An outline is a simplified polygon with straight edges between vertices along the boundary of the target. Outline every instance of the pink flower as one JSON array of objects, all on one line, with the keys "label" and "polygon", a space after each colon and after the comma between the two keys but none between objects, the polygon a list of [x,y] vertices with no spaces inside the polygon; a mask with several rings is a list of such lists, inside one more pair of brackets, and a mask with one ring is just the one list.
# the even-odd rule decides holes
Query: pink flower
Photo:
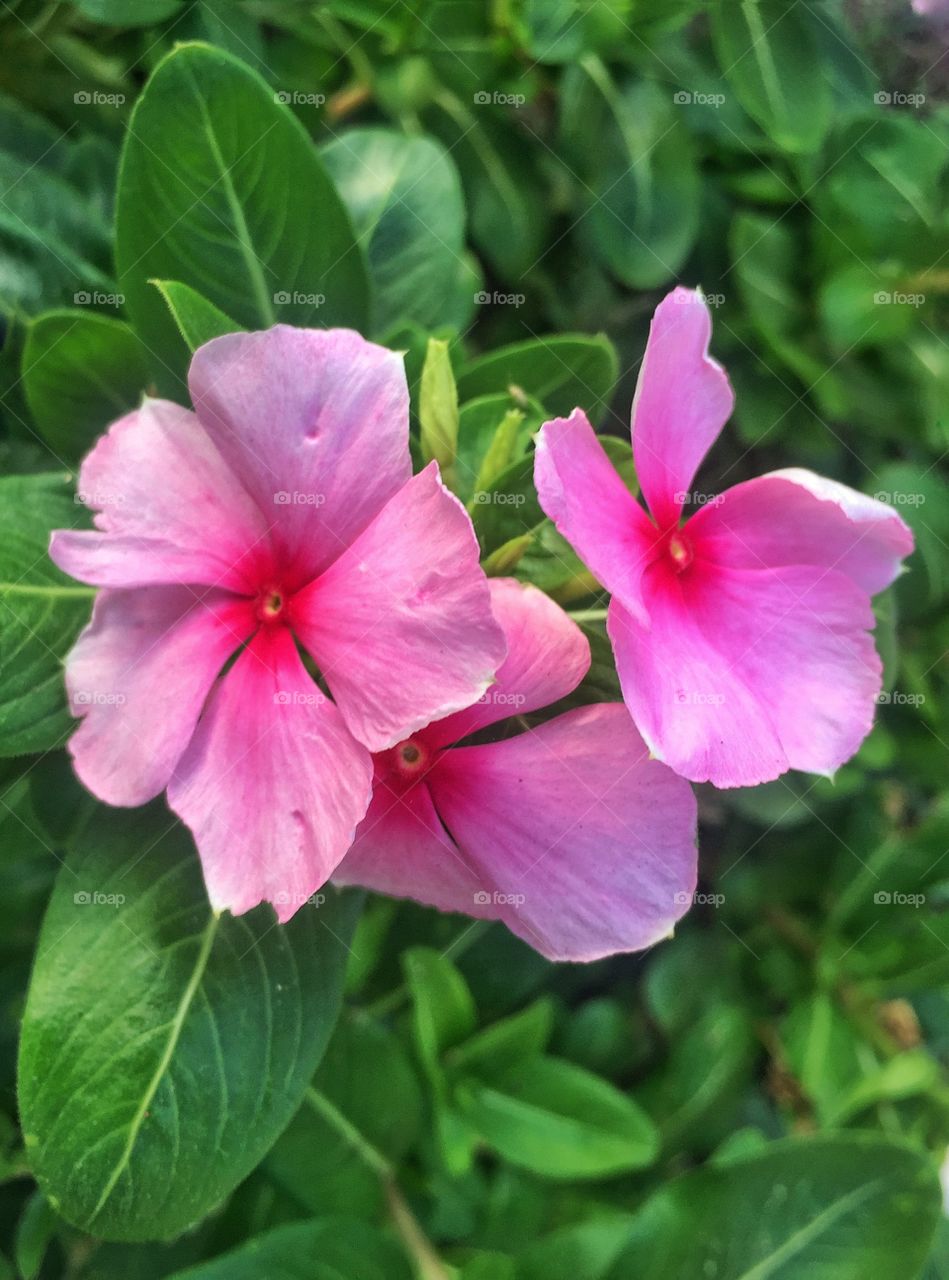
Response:
[{"label": "pink flower", "polygon": [[[84,720],[69,744],[78,776],[97,797],[115,805],[138,806],[167,788],[169,804],[194,832],[212,905],[240,913],[268,899],[283,922],[328,878],[345,853],[371,799],[372,753],[390,747],[434,719],[465,706],[485,692],[504,653],[470,520],[431,466],[412,478],[408,442],[408,394],[401,358],[348,331],[307,331],[278,326],[266,332],[223,336],[197,351],[188,377],[195,412],[155,399],[115,423],[82,464],[79,492],[96,511],[96,532],[56,531],[50,555],[71,576],[105,588],[66,665],[72,710]],[[316,684],[297,645],[315,662],[333,701]]]},{"label": "pink flower", "polygon": [[623,704],[604,704],[574,709],[516,736],[482,745],[452,745],[487,726],[549,705],[574,690],[590,665],[589,647],[580,629],[543,592],[508,579],[491,581],[493,608],[507,640],[508,654],[493,685],[479,702],[431,725],[375,757],[374,795],[353,847],[333,876],[336,883],[356,884],[477,917],[499,920],[550,959],[586,960],[647,947],[667,935],[691,902],[696,879],[696,804],[689,785],[648,755]]},{"label": "pink flower", "polygon": [[[869,633],[875,623],[869,597],[893,582],[913,545],[911,532],[891,507],[803,469],[781,470],[737,485],[716,498],[689,495],[695,472],[733,409],[733,394],[724,370],[707,355],[711,318],[700,293],[678,288],[663,300],[654,316],[632,410],[634,461],[651,520],[624,487],[581,411],[545,424],[538,437],[534,475],[543,508],[612,596],[607,620],[624,698],[652,754],[689,779],[730,787],[773,780],[790,768],[830,774],[855,752],[871,728],[882,668]],[[682,504],[690,498],[704,505],[681,526]]]}]

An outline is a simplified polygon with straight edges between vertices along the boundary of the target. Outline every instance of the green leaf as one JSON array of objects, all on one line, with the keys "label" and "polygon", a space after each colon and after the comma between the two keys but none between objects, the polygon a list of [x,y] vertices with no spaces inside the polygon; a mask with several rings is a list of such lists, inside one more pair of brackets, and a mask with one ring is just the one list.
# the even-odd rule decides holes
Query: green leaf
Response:
[{"label": "green leaf", "polygon": [[[351,128],[321,149],[322,158],[349,212],[356,233],[365,249],[373,288],[373,319],[376,332],[385,333],[399,325],[414,322],[430,330],[448,324],[463,328],[474,310],[475,298],[466,270],[459,279],[459,266],[465,266],[465,212],[460,182],[452,159],[440,144],[427,137],[407,137],[394,130],[379,128]],[[447,286],[454,281],[470,286],[461,295]]]},{"label": "green leaf", "polygon": [[74,502],[70,484],[58,475],[0,477],[0,757],[50,749],[62,741],[73,723],[67,711],[61,663],[89,616],[95,589],[75,583],[52,564],[46,553],[52,529],[86,527],[86,510]]},{"label": "green leaf", "polygon": [[125,0],[72,0],[78,11],[91,20],[104,25],[125,27],[148,26],[163,22],[174,16],[183,6],[183,0],[137,0],[132,6]]},{"label": "green leaf", "polygon": [[23,1280],[33,1280],[39,1275],[47,1249],[56,1229],[57,1223],[56,1215],[41,1191],[36,1190],[30,1197],[17,1224],[15,1244],[15,1253],[18,1271]]},{"label": "green leaf", "polygon": [[761,1153],[690,1173],[657,1190],[638,1213],[626,1247],[609,1274],[610,1280],[626,1280],[631,1274],[657,1280],[791,1280],[905,1280],[917,1274],[926,1257],[940,1210],[941,1196],[934,1168],[924,1154],[900,1143],[875,1136],[854,1134],[774,1142]]},{"label": "green leaf", "polygon": [[205,343],[219,336],[240,331],[240,327],[213,304],[189,286],[177,281],[154,280],[150,281],[160,292],[188,348],[192,353]]},{"label": "green leaf", "polygon": [[630,1228],[631,1218],[630,1214],[615,1212],[598,1217],[594,1220],[561,1228],[533,1243],[518,1255],[519,1275],[524,1280],[602,1280],[625,1243]]},{"label": "green leaf", "polygon": [[699,229],[700,197],[699,176],[690,134],[667,89],[648,81],[637,80],[619,88],[603,64],[594,56],[586,56],[565,75],[561,104],[563,146],[582,178],[585,209],[577,229],[583,244],[598,261],[626,285],[643,290],[671,281],[686,259]]},{"label": "green leaf", "polygon": [[523,1060],[541,1054],[546,1047],[552,1030],[554,1009],[550,998],[545,996],[523,1010],[477,1032],[471,1037],[448,1051],[445,1056],[445,1067],[456,1075],[467,1074],[489,1083],[495,1083]]},{"label": "green leaf", "polygon": [[807,5],[786,5],[777,0],[716,0],[711,9],[713,43],[721,70],[742,105],[762,127],[777,146],[789,152],[809,152],[817,150],[831,121],[832,107],[831,92],[818,51],[817,16]]},{"label": "green leaf", "polygon": [[420,440],[423,459],[427,462],[434,459],[438,462],[446,483],[452,488],[452,478],[456,456],[459,425],[458,395],[447,342],[430,338],[421,376],[419,399]]},{"label": "green leaf", "polygon": [[348,1218],[325,1217],[309,1222],[294,1223],[263,1233],[237,1248],[214,1259],[174,1273],[168,1280],[410,1280],[409,1268],[400,1250],[369,1223]]},{"label": "green leaf", "polygon": [[[455,93],[441,87],[434,95],[435,108],[426,118],[449,151],[459,170],[466,195],[471,236],[478,250],[510,285],[516,286],[542,255],[551,215],[545,196],[545,185],[538,167],[537,147],[514,130],[495,107],[483,105],[483,91],[476,95],[474,109]],[[452,73],[465,64],[445,45],[452,58]],[[441,5],[440,12],[446,12],[452,6]]]},{"label": "green leaf", "polygon": [[359,898],[328,891],[321,906],[303,908],[288,925],[275,926],[272,910],[264,905],[239,918],[210,912],[193,843],[158,804],[134,812],[102,811],[87,827],[60,873],[42,931],[23,1022],[19,1069],[20,1107],[29,1161],[50,1202],[65,1219],[102,1238],[121,1240],[165,1239],[180,1233],[204,1216],[256,1166],[296,1110],[326,1044],[339,1008],[345,959]]},{"label": "green leaf", "polygon": [[413,1002],[413,1029],[420,1060],[432,1071],[437,1071],[442,1052],[470,1036],[476,1024],[476,1013],[472,996],[462,976],[447,957],[429,948],[415,947],[405,952],[402,958],[406,979]]},{"label": "green leaf", "polygon": [[658,1134],[648,1117],[628,1098],[604,1080],[562,1059],[537,1057],[521,1063],[505,1078],[503,1091],[471,1080],[458,1088],[458,1103],[464,1115],[484,1140],[506,1160],[551,1179],[601,1178],[650,1165],[658,1151]]},{"label": "green leaf", "polygon": [[567,415],[576,407],[581,407],[595,423],[606,412],[618,375],[618,361],[615,349],[607,337],[564,334],[514,343],[473,359],[462,367],[457,377],[459,398],[464,402],[482,396],[514,389],[515,403],[525,395],[534,397],[553,415]]},{"label": "green leaf", "polygon": [[366,272],[347,214],[302,126],[257,74],[226,53],[197,43],[174,48],[156,67],[132,113],[121,165],[116,212],[116,261],[122,289],[136,330],[157,358],[177,369],[184,367],[183,343],[163,298],[149,283],[151,279],[176,280],[191,287],[243,327],[262,328],[277,322],[365,327],[368,313]]},{"label": "green leaf", "polygon": [[23,355],[23,380],[27,402],[37,427],[54,452],[66,462],[78,461],[113,421],[138,405],[150,381],[145,351],[126,323],[97,313],[63,310],[48,312],[34,318],[28,329]]}]

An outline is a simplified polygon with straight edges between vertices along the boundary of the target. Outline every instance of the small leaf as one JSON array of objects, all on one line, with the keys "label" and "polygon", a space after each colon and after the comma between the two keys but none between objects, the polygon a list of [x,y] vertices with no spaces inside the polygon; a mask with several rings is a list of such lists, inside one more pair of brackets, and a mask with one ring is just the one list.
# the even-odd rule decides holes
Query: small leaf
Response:
[{"label": "small leaf", "polygon": [[138,405],[151,380],[145,353],[138,339],[126,323],[97,313],[65,310],[43,313],[30,323],[23,354],[23,379],[27,402],[37,427],[58,457],[68,462],[78,461],[113,421]]},{"label": "small leaf", "polygon": [[0,756],[47,750],[62,742],[74,722],[67,711],[61,663],[90,614],[95,591],[68,578],[47,557],[51,529],[86,527],[86,510],[74,502],[70,484],[58,475],[0,477]]},{"label": "small leaf", "polygon": [[413,1025],[416,1044],[420,1058],[431,1070],[438,1071],[442,1053],[471,1034],[476,1024],[476,1012],[470,992],[462,976],[447,957],[429,948],[415,947],[403,953],[403,965],[413,1004]]},{"label": "small leaf", "polygon": [[161,294],[191,354],[211,339],[227,334],[240,331],[240,327],[217,307],[189,286],[177,281],[151,280],[151,284],[155,286]]},{"label": "small leaf", "polygon": [[579,405],[594,422],[606,411],[618,374],[618,359],[613,345],[606,337],[564,334],[515,343],[471,360],[461,368],[458,378],[458,392],[462,401],[493,393],[506,392],[534,397],[553,415],[567,415]]},{"label": "small leaf", "polygon": [[580,1067],[556,1058],[536,1058],[521,1063],[508,1074],[502,1091],[470,1080],[458,1089],[458,1102],[464,1114],[481,1137],[505,1159],[544,1177],[567,1180],[605,1177],[649,1165],[658,1153],[658,1135],[650,1120],[633,1102],[607,1082]]}]

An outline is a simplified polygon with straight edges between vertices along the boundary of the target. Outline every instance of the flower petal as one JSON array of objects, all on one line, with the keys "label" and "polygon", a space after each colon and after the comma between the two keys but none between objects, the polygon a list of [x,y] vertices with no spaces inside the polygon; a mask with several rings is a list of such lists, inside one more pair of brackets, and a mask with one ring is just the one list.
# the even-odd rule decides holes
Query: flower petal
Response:
[{"label": "flower petal", "polygon": [[620,597],[628,609],[637,612],[641,609],[639,581],[653,554],[657,533],[643,510],[626,487],[597,438],[585,414],[577,408],[569,418],[546,421],[537,437],[534,476],[541,507],[594,575],[609,592]]},{"label": "flower petal", "polygon": [[808,564],[841,571],[872,595],[886,588],[900,572],[902,560],[913,551],[913,534],[893,507],[804,469],[780,470],[734,486],[691,518],[688,528],[700,556],[738,568],[756,568]]},{"label": "flower petal", "polygon": [[444,746],[458,741],[470,733],[513,715],[521,715],[550,705],[573,691],[583,678],[590,665],[589,643],[583,633],[562,608],[537,588],[509,579],[494,578],[489,583],[493,613],[504,634],[508,652],[493,683],[476,703],[431,725],[425,732],[426,741],[433,746]]},{"label": "flower petal", "polygon": [[648,630],[613,601],[608,622],[624,698],[652,753],[685,777],[722,787],[747,786],[774,779],[790,768],[830,775],[855,752],[871,728],[882,668],[869,631],[875,623],[867,594],[842,573],[804,566],[764,570],[732,569],[697,561],[680,577],[658,565],[644,579],[651,625]]},{"label": "flower petal", "polygon": [[724,369],[707,355],[711,331],[711,314],[700,292],[678,287],[665,297],[654,313],[632,408],[633,457],[642,492],[659,527],[666,530],[678,522],[696,471],[733,410],[734,396]]},{"label": "flower petal", "polygon": [[461,503],[443,487],[434,463],[408,482],[329,570],[292,599],[291,617],[300,639],[318,663],[344,719],[354,736],[375,752],[393,745],[428,723],[471,704],[486,691],[505,653],[503,634],[492,616],[488,583],[478,563],[478,548],[471,522]]},{"label": "flower petal", "polygon": [[354,843],[333,876],[334,883],[345,885],[359,885],[390,896],[413,899],[441,910],[473,914],[482,882],[446,832],[434,807],[428,788],[423,781],[404,791],[391,790],[381,780],[377,780],[369,810],[357,829]]},{"label": "flower petal", "polygon": [[303,667],[289,630],[262,628],[219,683],[168,788],[169,805],[193,830],[212,906],[241,914],[264,900],[274,903],[279,921],[284,922],[326,881],[351,845],[355,828],[366,812],[371,794],[371,756],[349,735],[336,708],[320,692]]},{"label": "flower petal", "polygon": [[249,602],[215,591],[200,599],[187,587],[158,587],[123,591],[109,589],[98,594],[90,624],[83,631],[66,661],[66,682],[73,713],[84,718],[68,744],[76,772],[83,784],[98,798],[112,805],[138,806],[162,792],[193,733],[207,695],[229,656],[239,648],[257,625]]},{"label": "flower petal", "polygon": [[545,956],[559,960],[587,960],[650,946],[668,934],[689,906],[696,879],[696,803],[688,783],[657,762],[648,760],[646,748],[622,704],[605,704],[571,711],[527,733],[498,743],[452,749],[439,758],[427,779],[438,812],[482,881],[477,914],[494,915]]},{"label": "flower petal", "polygon": [[194,408],[215,442],[271,522],[275,522],[281,565],[293,569],[293,580],[284,584],[291,590],[304,585],[335,560],[410,477],[408,392],[402,358],[348,330],[304,330],[278,325],[264,332],[224,335],[206,344],[195,353],[188,378]]},{"label": "flower petal", "polygon": [[146,399],[140,408],[116,421],[85,458],[80,471],[78,496],[95,511],[96,531],[56,530],[51,539],[50,556],[58,566],[73,577],[95,585],[118,587],[192,583],[241,591],[253,590],[256,568],[269,565],[270,550],[265,519],[217,451],[195,415],[168,401]]}]

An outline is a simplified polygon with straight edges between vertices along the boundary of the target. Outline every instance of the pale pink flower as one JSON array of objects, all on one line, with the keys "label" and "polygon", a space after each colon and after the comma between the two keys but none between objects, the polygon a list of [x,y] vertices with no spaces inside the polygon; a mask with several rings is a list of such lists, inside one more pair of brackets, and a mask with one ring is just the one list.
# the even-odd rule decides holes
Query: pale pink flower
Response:
[{"label": "pale pink flower", "polygon": [[696,804],[689,784],[652,760],[622,703],[593,705],[570,710],[527,731],[489,743],[455,745],[490,725],[543,708],[572,692],[590,665],[589,644],[575,623],[541,591],[510,580],[491,581],[492,602],[509,648],[494,685],[473,705],[415,733],[390,750],[376,755],[374,797],[352,848],[334,875],[335,882],[359,885],[472,916],[499,920],[551,960],[584,960],[644,948],[664,937],[690,906],[696,880]]},{"label": "pale pink flower", "polygon": [[[712,320],[700,293],[678,288],[664,299],[654,315],[632,411],[634,461],[651,520],[622,483],[581,411],[544,424],[537,442],[535,480],[543,508],[612,597],[607,622],[624,698],[652,753],[687,778],[726,787],[763,783],[792,768],[830,775],[854,753],[870,730],[881,681],[881,664],[869,633],[875,623],[869,598],[893,582],[913,545],[911,532],[892,507],[802,469],[787,469],[739,484],[714,498],[690,493],[696,470],[731,413],[734,397],[725,372],[707,353]],[[682,526],[683,505],[690,499],[701,508]]]},{"label": "pale pink flower", "polygon": [[[70,575],[101,588],[91,621],[66,662],[71,708],[84,719],[69,743],[77,774],[92,793],[110,804],[138,806],[167,789],[169,803],[194,832],[212,905],[240,913],[267,899],[284,921],[327,879],[345,853],[370,800],[373,752],[392,746],[432,720],[465,706],[485,692],[504,653],[470,519],[431,466],[411,477],[408,394],[401,358],[349,331],[307,331],[278,326],[266,332],[221,336],[196,352],[188,378],[195,413],[163,400],[150,400],[114,424],[81,465],[79,492],[96,512],[96,531],[57,531],[50,555]],[[324,697],[297,648],[311,657],[333,698]]]}]

